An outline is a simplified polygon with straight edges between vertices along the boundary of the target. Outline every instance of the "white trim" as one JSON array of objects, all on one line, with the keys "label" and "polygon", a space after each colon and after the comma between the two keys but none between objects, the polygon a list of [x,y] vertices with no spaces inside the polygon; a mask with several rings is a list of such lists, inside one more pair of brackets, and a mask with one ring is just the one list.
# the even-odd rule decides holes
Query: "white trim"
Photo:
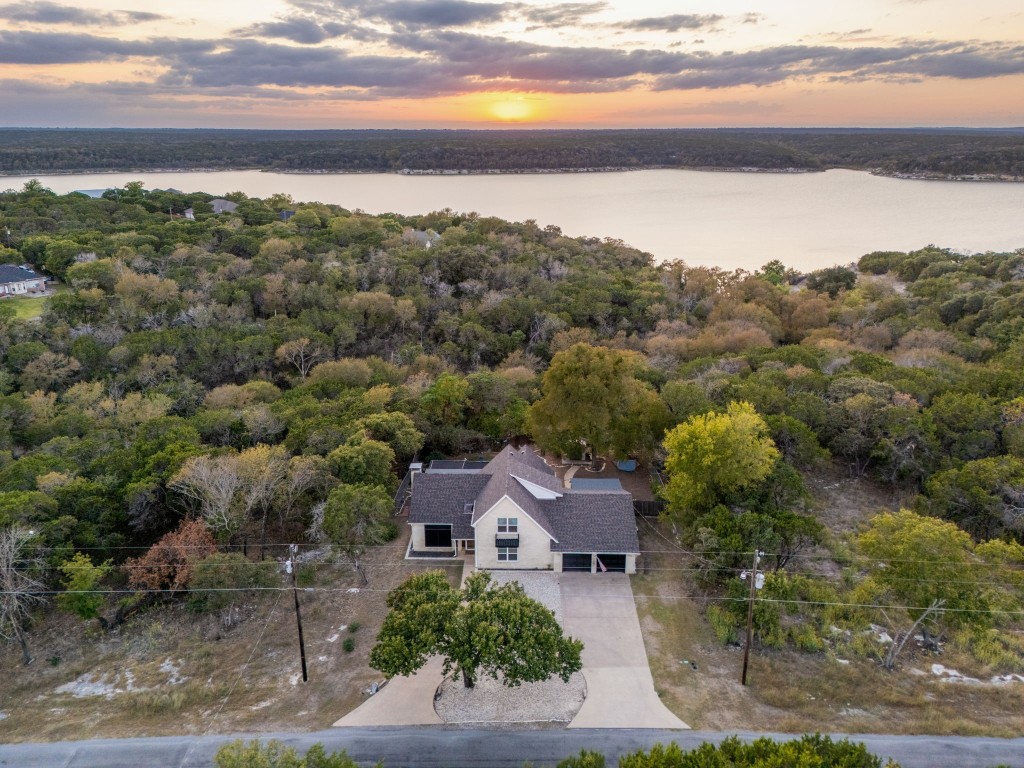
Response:
[{"label": "white trim", "polygon": [[499,500],[482,514],[475,521],[471,522],[471,527],[476,528],[477,523],[491,513],[502,501],[506,499],[517,509],[530,520],[534,525],[548,536],[554,543],[559,543],[557,539],[524,510],[513,500],[507,494],[502,496]]},{"label": "white trim", "polygon": [[542,500],[551,500],[561,498],[562,494],[544,487],[513,474],[511,476],[521,484],[534,498]]}]

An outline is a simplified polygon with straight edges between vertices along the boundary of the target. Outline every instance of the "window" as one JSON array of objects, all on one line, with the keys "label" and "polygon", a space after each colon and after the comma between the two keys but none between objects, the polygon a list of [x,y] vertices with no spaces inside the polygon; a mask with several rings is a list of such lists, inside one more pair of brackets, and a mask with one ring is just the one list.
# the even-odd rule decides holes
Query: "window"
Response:
[{"label": "window", "polygon": [[424,543],[426,547],[452,547],[451,525],[434,525],[428,524],[424,526]]},{"label": "window", "polygon": [[497,529],[498,533],[518,533],[518,518],[506,518],[498,517],[498,525]]},{"label": "window", "polygon": [[514,548],[498,548],[498,562],[514,562],[518,560],[518,550]]}]

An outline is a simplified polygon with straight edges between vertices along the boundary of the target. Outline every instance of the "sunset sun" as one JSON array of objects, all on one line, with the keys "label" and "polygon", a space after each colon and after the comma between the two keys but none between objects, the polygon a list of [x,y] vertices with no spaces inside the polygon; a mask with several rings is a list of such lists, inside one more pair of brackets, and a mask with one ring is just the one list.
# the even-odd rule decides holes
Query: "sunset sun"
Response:
[{"label": "sunset sun", "polygon": [[496,119],[506,122],[521,122],[530,120],[533,115],[533,107],[525,100],[521,98],[507,98],[495,102],[490,107],[490,112]]}]

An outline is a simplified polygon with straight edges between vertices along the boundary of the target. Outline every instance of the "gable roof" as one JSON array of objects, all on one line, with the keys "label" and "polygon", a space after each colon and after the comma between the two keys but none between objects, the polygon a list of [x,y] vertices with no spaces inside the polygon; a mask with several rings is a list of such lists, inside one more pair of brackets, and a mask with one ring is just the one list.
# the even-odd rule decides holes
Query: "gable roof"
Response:
[{"label": "gable roof", "polygon": [[639,546],[631,494],[621,489],[566,489],[540,455],[528,447],[524,449],[505,448],[476,473],[442,474],[416,474],[409,523],[452,524],[454,538],[474,538],[474,527],[502,498],[507,497],[551,537],[550,550],[560,552],[639,553]]},{"label": "gable roof", "polygon": [[555,532],[538,500],[512,473],[517,471],[546,483],[557,482],[552,475],[546,478],[525,463],[521,455],[511,448],[506,448],[499,452],[480,473],[489,476],[487,483],[477,500],[472,522],[473,526],[504,497],[508,496],[528,516],[553,539],[557,539]]},{"label": "gable roof", "polygon": [[44,279],[42,275],[29,268],[15,265],[4,264],[0,264],[0,284],[6,284],[20,282],[28,280],[37,280]]}]

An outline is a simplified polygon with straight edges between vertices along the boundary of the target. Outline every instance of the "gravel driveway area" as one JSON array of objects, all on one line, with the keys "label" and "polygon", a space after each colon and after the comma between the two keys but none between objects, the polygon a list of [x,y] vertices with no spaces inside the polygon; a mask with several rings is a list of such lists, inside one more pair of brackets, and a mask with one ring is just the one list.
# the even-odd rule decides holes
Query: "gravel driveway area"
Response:
[{"label": "gravel driveway area", "polygon": [[522,585],[527,596],[541,603],[554,612],[556,620],[561,624],[563,620],[562,596],[559,580],[559,574],[549,571],[490,571],[493,584],[502,585],[516,580]]},{"label": "gravel driveway area", "polygon": [[[441,695],[435,702],[435,710],[442,721],[448,724],[517,723],[569,723],[582,706],[586,695],[586,682],[582,673],[575,673],[566,684],[558,677],[538,683],[524,683],[516,688],[508,688],[488,676],[482,676],[471,690],[465,688],[460,677],[454,680],[446,679],[440,687]],[[515,581],[521,582],[527,595],[552,610],[561,625],[564,614],[558,573],[546,572],[491,571],[493,583],[500,585]]]}]

